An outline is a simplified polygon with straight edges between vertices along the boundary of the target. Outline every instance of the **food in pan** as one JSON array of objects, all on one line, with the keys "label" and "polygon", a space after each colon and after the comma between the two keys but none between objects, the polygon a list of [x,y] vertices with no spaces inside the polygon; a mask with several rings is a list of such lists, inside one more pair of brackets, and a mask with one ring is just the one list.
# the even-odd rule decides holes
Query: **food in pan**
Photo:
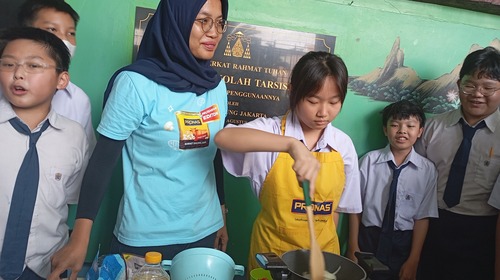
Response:
[{"label": "food in pan", "polygon": [[[341,267],[340,265],[337,270],[335,272],[331,273],[329,271],[325,270],[324,273],[324,279],[327,280],[337,280],[336,274],[340,271]],[[311,279],[310,274],[309,272],[304,272],[302,276],[307,279]]]}]

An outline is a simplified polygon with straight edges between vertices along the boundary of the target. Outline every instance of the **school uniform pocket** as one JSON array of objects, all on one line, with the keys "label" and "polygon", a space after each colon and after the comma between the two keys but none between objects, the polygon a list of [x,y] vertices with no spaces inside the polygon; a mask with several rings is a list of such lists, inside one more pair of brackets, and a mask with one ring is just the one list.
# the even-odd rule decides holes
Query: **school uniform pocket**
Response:
[{"label": "school uniform pocket", "polygon": [[500,173],[500,157],[496,156],[491,157],[491,158],[487,155],[482,155],[479,159],[475,164],[475,171],[476,169],[474,180],[478,185],[484,188],[491,189],[498,177]]},{"label": "school uniform pocket", "polygon": [[395,226],[400,230],[412,230],[413,228],[414,220],[423,199],[423,195],[418,193],[406,191],[398,192],[398,200],[397,204],[396,213],[397,218],[395,221]]},{"label": "school uniform pocket", "polygon": [[39,190],[47,204],[55,208],[59,208],[67,204],[67,193],[66,187],[68,186],[71,174],[73,174],[73,168],[69,167],[51,167],[46,170],[44,178],[44,182],[39,186]]}]

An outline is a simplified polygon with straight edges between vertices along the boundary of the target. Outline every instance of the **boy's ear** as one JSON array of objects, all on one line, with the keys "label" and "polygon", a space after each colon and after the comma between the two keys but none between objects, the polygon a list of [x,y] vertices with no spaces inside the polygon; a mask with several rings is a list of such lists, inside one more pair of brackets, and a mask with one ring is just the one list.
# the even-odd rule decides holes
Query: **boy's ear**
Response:
[{"label": "boy's ear", "polygon": [[57,89],[60,90],[65,89],[67,86],[69,82],[70,78],[69,77],[69,73],[66,71],[64,71],[60,73],[58,77]]},{"label": "boy's ear", "polygon": [[417,138],[420,138],[423,133],[424,129],[424,128],[422,125],[419,129],[419,132]]},{"label": "boy's ear", "polygon": [[384,135],[387,136],[387,128],[384,124],[383,129]]}]

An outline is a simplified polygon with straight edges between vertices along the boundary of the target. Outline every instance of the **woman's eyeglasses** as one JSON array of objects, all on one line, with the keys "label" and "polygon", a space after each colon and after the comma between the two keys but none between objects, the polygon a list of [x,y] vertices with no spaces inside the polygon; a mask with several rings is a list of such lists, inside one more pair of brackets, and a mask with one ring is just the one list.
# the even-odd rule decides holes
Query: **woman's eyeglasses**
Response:
[{"label": "woman's eyeglasses", "polygon": [[207,18],[196,19],[194,20],[201,23],[201,26],[204,33],[205,33],[209,32],[214,25],[215,22],[216,31],[217,33],[222,34],[227,30],[227,20],[221,19],[215,20],[209,17],[205,17]]}]

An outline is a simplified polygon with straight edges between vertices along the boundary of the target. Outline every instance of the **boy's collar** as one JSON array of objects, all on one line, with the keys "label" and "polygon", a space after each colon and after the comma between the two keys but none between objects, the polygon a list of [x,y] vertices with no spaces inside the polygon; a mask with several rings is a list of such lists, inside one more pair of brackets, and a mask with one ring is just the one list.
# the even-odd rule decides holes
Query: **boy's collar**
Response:
[{"label": "boy's collar", "polygon": [[[18,117],[14,110],[13,111],[12,105],[2,96],[4,95],[0,95],[0,123],[8,122],[9,120],[13,118]],[[51,126],[57,129],[61,129],[60,122],[60,116],[51,108],[46,118],[44,119],[48,119]]]},{"label": "boy's collar", "polygon": [[2,123],[6,122],[15,117],[17,117],[10,103],[1,95],[0,98],[0,123]]},{"label": "boy's collar", "polygon": [[[486,124],[486,126],[490,131],[494,133],[496,129],[496,128],[500,123],[500,108],[497,108],[497,110],[482,120],[484,120]],[[462,112],[461,108],[460,108],[453,111],[448,119],[448,126],[452,126],[458,124],[461,118],[465,119]]]}]

